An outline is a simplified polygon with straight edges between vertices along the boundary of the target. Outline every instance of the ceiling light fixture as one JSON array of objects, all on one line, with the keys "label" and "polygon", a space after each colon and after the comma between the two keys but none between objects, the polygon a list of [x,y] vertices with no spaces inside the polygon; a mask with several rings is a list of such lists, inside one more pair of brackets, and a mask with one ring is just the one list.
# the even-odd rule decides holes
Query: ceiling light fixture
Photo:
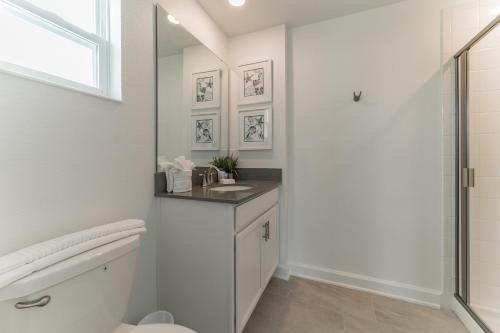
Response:
[{"label": "ceiling light fixture", "polygon": [[172,23],[173,24],[177,25],[181,23],[172,15],[168,14],[167,17],[168,21]]},{"label": "ceiling light fixture", "polygon": [[228,0],[231,5],[236,7],[240,7],[244,5],[246,1],[247,0]]}]

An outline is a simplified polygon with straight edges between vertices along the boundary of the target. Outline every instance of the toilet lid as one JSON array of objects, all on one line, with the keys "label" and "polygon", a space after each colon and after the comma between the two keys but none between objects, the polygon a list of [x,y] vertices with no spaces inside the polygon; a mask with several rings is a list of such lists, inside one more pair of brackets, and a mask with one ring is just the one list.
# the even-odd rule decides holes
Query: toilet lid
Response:
[{"label": "toilet lid", "polygon": [[150,325],[144,325],[138,326],[131,332],[134,333],[197,333],[192,330],[182,326],[170,324],[152,324]]}]

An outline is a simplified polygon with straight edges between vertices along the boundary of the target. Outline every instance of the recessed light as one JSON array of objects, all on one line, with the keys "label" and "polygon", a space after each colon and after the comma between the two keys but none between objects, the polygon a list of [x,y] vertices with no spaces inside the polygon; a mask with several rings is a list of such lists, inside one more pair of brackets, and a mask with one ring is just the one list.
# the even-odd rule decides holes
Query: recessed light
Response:
[{"label": "recessed light", "polygon": [[172,23],[173,24],[177,25],[181,23],[172,15],[168,14],[167,17],[168,21]]},{"label": "recessed light", "polygon": [[240,7],[244,5],[246,1],[247,0],[228,0],[231,5],[236,7]]}]

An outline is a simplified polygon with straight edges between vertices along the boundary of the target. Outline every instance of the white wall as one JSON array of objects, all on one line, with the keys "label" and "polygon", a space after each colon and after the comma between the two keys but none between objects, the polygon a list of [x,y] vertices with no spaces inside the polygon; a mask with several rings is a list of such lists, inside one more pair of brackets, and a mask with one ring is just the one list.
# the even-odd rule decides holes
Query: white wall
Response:
[{"label": "white wall", "polygon": [[134,320],[156,307],[155,225],[154,214],[153,185],[155,132],[154,91],[153,6],[150,1],[133,0],[122,2],[122,54],[123,103],[118,103],[0,73],[0,164],[2,168],[0,175],[0,243],[0,255],[42,241],[71,232],[127,218],[146,219],[149,231],[142,244],[134,292],[135,298],[131,304],[130,319]]},{"label": "white wall", "polygon": [[[290,33],[291,88],[293,111],[290,130],[293,143],[290,148],[292,168],[290,175],[291,184],[290,215],[293,219],[292,273],[299,274],[412,299],[420,302],[439,304],[442,290],[442,188],[441,135],[442,129],[440,83],[440,54],[441,8],[451,1],[412,0],[341,18],[292,29]],[[354,103],[352,99],[353,90],[363,92],[362,102]]]},{"label": "white wall", "polygon": [[[280,197],[280,246],[281,266],[287,266],[288,256],[287,196],[288,189],[287,178],[287,96],[286,45],[286,26],[277,26],[272,28],[235,37],[229,39],[228,57],[230,66],[232,70],[230,81],[230,153],[238,153],[240,160],[240,166],[246,168],[283,168],[283,184]],[[238,132],[239,128],[238,105],[239,92],[238,85],[240,81],[236,72],[238,66],[264,60],[273,60],[273,66],[273,150],[263,151],[238,151]]]},{"label": "white wall", "polygon": [[[229,65],[233,69],[231,81],[230,110],[231,114],[230,127],[230,141],[231,151],[238,151],[238,137],[239,119],[238,115],[239,85],[240,81],[236,72],[238,66],[265,60],[273,60],[273,115],[274,127],[273,150],[263,151],[239,151],[242,166],[248,167],[279,168],[286,166],[287,147],[286,140],[286,30],[283,25],[253,33],[247,34],[229,39]],[[247,108],[252,106],[244,106]]]},{"label": "white wall", "polygon": [[[126,218],[141,218],[146,220],[149,233],[143,238],[129,312],[127,320],[134,322],[157,307],[156,276],[156,224],[159,220],[157,203],[153,197],[153,175],[155,168],[154,47],[154,1],[131,0],[122,2],[122,104],[0,73],[0,162],[2,169],[0,176],[0,228],[6,232],[0,233],[0,255],[49,238]],[[194,0],[159,0],[161,4],[184,22],[197,38],[213,48],[220,57],[224,57],[227,45],[225,36]]]}]

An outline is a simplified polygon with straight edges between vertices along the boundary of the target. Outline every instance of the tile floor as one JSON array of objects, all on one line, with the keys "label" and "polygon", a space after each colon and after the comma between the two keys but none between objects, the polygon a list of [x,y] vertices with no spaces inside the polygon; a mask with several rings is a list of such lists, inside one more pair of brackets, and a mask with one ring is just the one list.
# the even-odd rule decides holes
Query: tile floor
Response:
[{"label": "tile floor", "polygon": [[288,281],[273,279],[268,286],[245,328],[244,333],[368,333],[464,333],[468,332],[455,315],[451,311],[434,309],[368,293],[296,278],[292,278]]}]

